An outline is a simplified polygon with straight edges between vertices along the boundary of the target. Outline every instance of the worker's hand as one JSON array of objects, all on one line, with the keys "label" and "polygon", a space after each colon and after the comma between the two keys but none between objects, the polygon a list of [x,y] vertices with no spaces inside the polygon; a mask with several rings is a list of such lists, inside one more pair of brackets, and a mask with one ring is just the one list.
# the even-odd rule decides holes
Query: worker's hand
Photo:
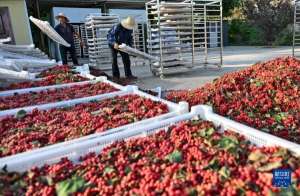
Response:
[{"label": "worker's hand", "polygon": [[83,41],[80,41],[80,45],[83,49],[85,46],[85,45]]},{"label": "worker's hand", "polygon": [[119,46],[116,42],[114,45],[114,49],[119,49]]}]

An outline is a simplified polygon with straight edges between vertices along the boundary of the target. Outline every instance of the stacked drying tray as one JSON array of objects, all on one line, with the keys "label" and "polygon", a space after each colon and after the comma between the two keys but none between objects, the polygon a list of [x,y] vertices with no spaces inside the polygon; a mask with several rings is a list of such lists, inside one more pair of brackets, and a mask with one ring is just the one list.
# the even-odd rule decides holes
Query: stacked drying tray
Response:
[{"label": "stacked drying tray", "polygon": [[113,26],[119,22],[119,17],[116,15],[108,15],[92,14],[88,16],[87,16],[85,25],[86,29],[87,43],[88,45],[90,66],[92,66],[96,68],[104,70],[110,68],[111,66],[111,62],[110,51],[107,40],[107,36],[108,32]]},{"label": "stacked drying tray", "polygon": [[87,38],[88,38],[86,32],[85,24],[81,24],[80,27],[81,38],[84,44],[84,47],[82,49],[82,56],[83,58],[87,58],[89,55],[88,51]]},{"label": "stacked drying tray", "polygon": [[[134,48],[142,52],[146,52],[145,31],[145,24],[141,22],[137,22],[137,24],[133,32],[133,40]],[[139,65],[141,62],[143,66],[144,64],[145,66],[145,61],[138,58],[136,58],[134,64],[135,65]]]},{"label": "stacked drying tray", "polygon": [[192,11],[192,7],[191,3],[171,3],[152,1],[146,4],[148,20],[148,47],[150,55],[159,57],[161,61],[152,62],[151,69],[155,75],[164,73],[168,70],[174,69],[177,70],[181,68],[190,67],[191,65],[191,60],[190,56],[193,52],[193,48]]},{"label": "stacked drying tray", "polygon": [[[82,57],[81,50],[80,40],[74,35],[74,40],[76,55],[79,59],[80,58]],[[80,24],[76,23],[78,24],[75,23],[73,24],[72,25],[76,33],[78,33],[80,36]],[[71,61],[72,60],[71,55],[68,55],[68,61]]]}]

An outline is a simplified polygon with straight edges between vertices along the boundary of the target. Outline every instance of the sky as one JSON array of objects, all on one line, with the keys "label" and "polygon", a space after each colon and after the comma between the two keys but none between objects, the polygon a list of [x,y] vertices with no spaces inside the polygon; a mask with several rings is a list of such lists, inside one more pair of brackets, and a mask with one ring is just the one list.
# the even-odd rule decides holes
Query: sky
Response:
[{"label": "sky", "polygon": [[[89,14],[94,13],[101,13],[101,11],[100,9],[88,8],[72,8],[60,7],[57,7],[53,8],[53,14],[55,17],[58,13],[62,12],[67,16],[69,17],[71,23],[80,23],[85,21],[85,17]],[[130,10],[130,16],[133,16],[137,21],[141,21],[146,22],[146,14],[145,10]],[[129,13],[127,9],[111,9],[108,11],[112,14],[116,14],[120,16],[120,19],[122,19],[128,16],[128,12]]]}]

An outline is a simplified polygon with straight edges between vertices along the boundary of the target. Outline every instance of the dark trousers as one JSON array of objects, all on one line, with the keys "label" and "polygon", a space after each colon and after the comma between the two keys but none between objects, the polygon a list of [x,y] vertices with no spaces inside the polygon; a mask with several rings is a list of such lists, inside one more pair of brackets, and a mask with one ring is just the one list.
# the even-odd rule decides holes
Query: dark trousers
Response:
[{"label": "dark trousers", "polygon": [[131,65],[130,58],[128,54],[117,50],[111,47],[112,63],[112,68],[113,76],[119,78],[120,76],[120,74],[117,60],[117,56],[118,52],[119,52],[122,58],[122,59],[124,66],[125,76],[127,77],[131,77],[132,75],[131,69]]},{"label": "dark trousers", "polygon": [[60,51],[63,65],[67,65],[68,63],[67,57],[67,53],[69,52],[71,56],[73,64],[76,65],[78,65],[78,60],[76,55],[75,46],[73,45],[70,46],[72,47],[66,47],[61,45],[60,47]]}]

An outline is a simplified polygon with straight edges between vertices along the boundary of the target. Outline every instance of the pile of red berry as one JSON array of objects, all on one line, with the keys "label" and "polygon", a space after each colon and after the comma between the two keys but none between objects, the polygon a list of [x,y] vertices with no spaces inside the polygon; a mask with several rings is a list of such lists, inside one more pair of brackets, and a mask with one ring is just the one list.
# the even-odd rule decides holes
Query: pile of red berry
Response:
[{"label": "pile of red berry", "polygon": [[57,89],[51,89],[39,92],[32,92],[24,94],[16,94],[12,96],[0,97],[0,111],[10,109],[28,106],[48,103],[79,98],[97,95],[113,92],[118,90],[114,88],[114,87],[106,83],[98,82],[99,83],[92,84],[78,85],[70,87]]},{"label": "pile of red berry", "polygon": [[66,65],[59,65],[54,67],[53,67],[43,71],[38,75],[38,77],[42,78],[55,75],[64,74],[73,73],[73,71],[72,71],[70,66]]},{"label": "pile of red berry", "polygon": [[70,83],[75,82],[86,81],[87,79],[73,72],[71,68],[69,66],[65,65],[66,66],[58,66],[51,68],[48,70],[42,72],[42,73],[38,76],[43,78],[40,81],[28,82],[14,83],[4,88],[0,88],[0,91],[17,89],[28,88],[36,87],[53,85],[65,83]]},{"label": "pile of red berry", "polygon": [[167,99],[175,102],[184,101],[188,101],[191,106],[201,104],[211,105],[216,113],[230,118],[237,121],[274,135],[284,138],[300,144],[300,61],[294,58],[289,57],[287,58],[280,58],[263,63],[256,64],[244,70],[231,73],[225,75],[212,83],[207,84],[203,87],[193,90],[174,91],[167,94]]},{"label": "pile of red berry", "polygon": [[[82,158],[79,163],[73,163],[67,159],[63,159],[58,163],[50,166],[46,165],[41,168],[35,168],[24,173],[9,173],[4,171],[0,173],[0,195],[78,195],[212,195],[226,196],[231,195],[274,195],[278,194],[295,195],[300,194],[300,159],[293,156],[287,150],[274,147],[255,147],[238,135],[231,132],[219,133],[210,122],[196,120],[180,123],[175,126],[170,127],[168,131],[161,131],[151,136],[117,142],[108,147],[99,155],[89,154]],[[292,170],[292,185],[288,190],[272,187],[272,170],[278,168],[288,168]]]},{"label": "pile of red berry", "polygon": [[37,148],[77,138],[87,135],[95,133],[103,132],[109,129],[119,127],[127,124],[157,116],[168,112],[168,109],[166,105],[159,102],[155,102],[149,99],[143,98],[136,95],[128,95],[100,101],[93,101],[89,103],[83,103],[70,107],[53,109],[46,111],[35,110],[29,114],[22,110],[14,117],[12,116],[0,119],[0,157],[11,155]]}]

